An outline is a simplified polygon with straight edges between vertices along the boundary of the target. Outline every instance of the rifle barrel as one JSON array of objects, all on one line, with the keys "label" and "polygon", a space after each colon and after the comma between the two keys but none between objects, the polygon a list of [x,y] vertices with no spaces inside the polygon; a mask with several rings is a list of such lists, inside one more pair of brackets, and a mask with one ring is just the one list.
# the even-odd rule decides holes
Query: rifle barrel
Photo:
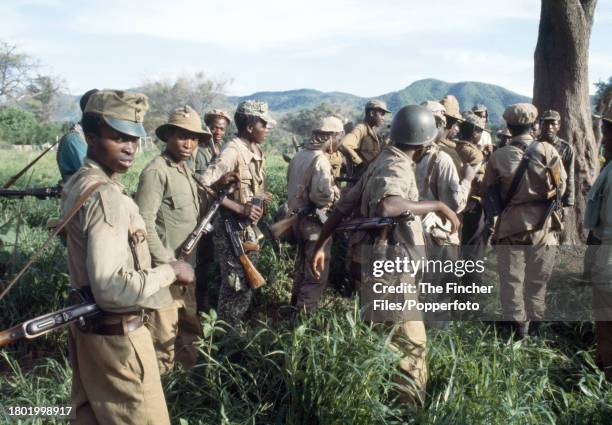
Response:
[{"label": "rifle barrel", "polygon": [[7,189],[11,187],[21,176],[39,160],[50,150],[59,143],[59,138],[56,142],[51,145],[46,149],[37,157],[28,164],[20,171],[9,179],[2,187],[3,189]]}]

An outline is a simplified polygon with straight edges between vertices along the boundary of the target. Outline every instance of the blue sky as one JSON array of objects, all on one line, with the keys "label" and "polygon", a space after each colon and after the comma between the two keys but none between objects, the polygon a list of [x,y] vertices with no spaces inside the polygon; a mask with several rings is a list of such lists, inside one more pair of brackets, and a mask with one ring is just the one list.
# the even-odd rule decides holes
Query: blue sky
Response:
[{"label": "blue sky", "polygon": [[[320,0],[299,1],[281,0],[179,0],[119,1],[3,0],[0,4],[0,40],[16,44],[25,52],[37,58],[43,66],[43,72],[59,75],[64,79],[70,92],[79,94],[90,88],[131,88],[149,80],[169,78],[204,70],[211,78],[231,80],[228,94],[246,95],[253,92],[311,88],[327,91],[342,91],[364,96],[373,96],[400,89],[418,79],[435,78],[451,82],[471,80],[497,84],[526,95],[531,96],[533,80],[533,52],[536,43],[541,0],[427,0],[380,0],[376,1]],[[591,83],[612,76],[612,0],[599,0],[591,41],[589,71]]]}]

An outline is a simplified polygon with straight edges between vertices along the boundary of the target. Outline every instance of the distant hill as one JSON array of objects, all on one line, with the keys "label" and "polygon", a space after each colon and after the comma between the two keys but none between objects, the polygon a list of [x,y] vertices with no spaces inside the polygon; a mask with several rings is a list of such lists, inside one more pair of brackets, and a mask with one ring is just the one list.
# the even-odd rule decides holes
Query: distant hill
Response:
[{"label": "distant hill", "polygon": [[[491,122],[495,124],[499,122],[505,108],[511,104],[521,102],[529,102],[530,98],[513,92],[499,86],[477,82],[468,82],[450,83],[434,79],[423,79],[415,82],[403,89],[373,97],[385,100],[393,112],[408,104],[417,104],[427,100],[438,100],[449,94],[456,96],[460,103],[462,110],[466,110],[479,103],[484,104],[489,109]],[[344,104],[359,109],[363,108],[368,98],[340,92],[323,92],[311,89],[301,89],[296,90],[273,92],[257,92],[247,96],[236,96],[228,97],[227,102],[235,106],[242,100],[257,99],[268,102],[271,111],[277,114],[281,114],[301,109],[313,108],[324,102],[332,104]]]}]

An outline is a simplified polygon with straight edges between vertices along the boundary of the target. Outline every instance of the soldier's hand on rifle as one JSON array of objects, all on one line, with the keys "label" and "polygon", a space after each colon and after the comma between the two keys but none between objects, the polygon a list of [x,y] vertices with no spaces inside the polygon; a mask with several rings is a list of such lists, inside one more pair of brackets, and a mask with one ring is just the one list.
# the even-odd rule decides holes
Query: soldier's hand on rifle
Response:
[{"label": "soldier's hand on rifle", "polygon": [[172,267],[176,277],[176,284],[183,286],[191,284],[195,282],[195,273],[193,267],[188,263],[183,260],[179,260],[169,263]]},{"label": "soldier's hand on rifle", "polygon": [[255,205],[250,202],[243,205],[243,210],[241,214],[243,216],[249,218],[252,222],[256,222],[262,217],[263,213],[263,208]]},{"label": "soldier's hand on rifle", "polygon": [[236,184],[240,181],[238,172],[229,172],[224,174],[215,182],[210,186],[214,191],[218,191],[232,184]]},{"label": "soldier's hand on rifle", "polygon": [[317,280],[320,279],[321,274],[323,270],[325,262],[325,253],[323,249],[318,249],[314,254],[311,261],[310,267],[313,275]]}]

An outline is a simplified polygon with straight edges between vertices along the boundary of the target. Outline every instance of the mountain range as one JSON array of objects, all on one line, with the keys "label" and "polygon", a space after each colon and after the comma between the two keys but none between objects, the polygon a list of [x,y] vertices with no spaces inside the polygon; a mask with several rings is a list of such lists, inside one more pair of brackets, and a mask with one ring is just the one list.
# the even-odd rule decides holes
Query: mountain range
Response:
[{"label": "mountain range", "polygon": [[[521,102],[530,102],[530,98],[516,93],[496,85],[477,82],[466,82],[450,83],[434,79],[419,80],[400,90],[372,97],[386,101],[392,112],[399,110],[402,106],[410,104],[418,104],[426,100],[439,100],[448,94],[454,95],[459,101],[462,110],[467,110],[477,104],[483,104],[488,108],[491,123],[496,124],[500,122],[504,109],[509,105]],[[255,99],[266,101],[272,113],[278,115],[303,109],[313,108],[324,102],[331,104],[342,104],[361,110],[369,98],[366,98],[343,92],[323,92],[311,89],[297,89],[299,90],[257,92],[247,96],[231,96],[227,98],[228,103],[235,106],[242,100]]]}]

